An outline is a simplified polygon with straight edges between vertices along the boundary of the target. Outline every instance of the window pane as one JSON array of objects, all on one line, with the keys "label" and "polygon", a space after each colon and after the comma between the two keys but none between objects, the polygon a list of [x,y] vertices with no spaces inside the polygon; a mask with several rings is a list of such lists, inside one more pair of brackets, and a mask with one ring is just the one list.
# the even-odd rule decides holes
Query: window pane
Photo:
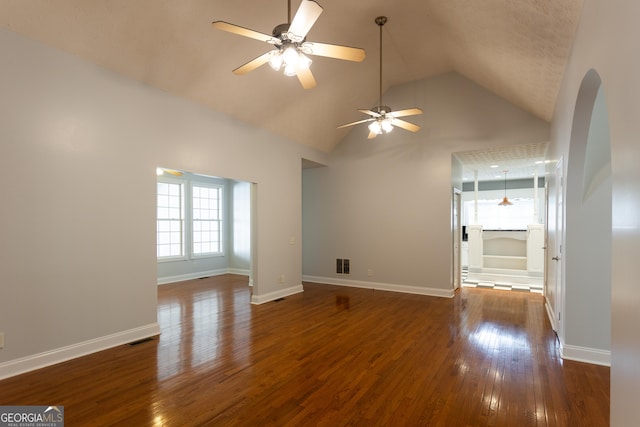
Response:
[{"label": "window pane", "polygon": [[219,216],[221,188],[215,187],[207,187],[194,185],[192,195],[193,195],[192,202],[194,254],[219,253],[221,250],[219,243],[219,235],[218,231],[220,228],[219,222],[220,214]]},{"label": "window pane", "polygon": [[179,183],[157,182],[157,257],[183,256],[183,227],[182,192],[183,184]]}]

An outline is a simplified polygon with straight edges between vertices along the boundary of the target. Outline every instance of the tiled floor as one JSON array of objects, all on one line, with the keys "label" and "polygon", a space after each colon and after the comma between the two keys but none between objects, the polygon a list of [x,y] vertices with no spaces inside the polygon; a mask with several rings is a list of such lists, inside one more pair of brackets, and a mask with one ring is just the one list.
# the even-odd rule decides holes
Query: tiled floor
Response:
[{"label": "tiled floor", "polygon": [[481,282],[468,280],[468,270],[465,268],[462,269],[462,286],[466,287],[479,288],[503,290],[529,292],[542,294],[543,290],[541,286],[526,284],[502,282]]}]

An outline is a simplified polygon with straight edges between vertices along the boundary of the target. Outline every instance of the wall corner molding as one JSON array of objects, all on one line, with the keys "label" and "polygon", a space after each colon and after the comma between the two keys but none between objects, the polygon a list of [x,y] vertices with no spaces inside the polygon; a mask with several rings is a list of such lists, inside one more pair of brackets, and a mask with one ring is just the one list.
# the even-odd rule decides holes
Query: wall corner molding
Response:
[{"label": "wall corner molding", "polygon": [[299,285],[275,291],[261,295],[251,295],[251,304],[257,305],[276,300],[277,299],[282,298],[299,293],[302,293],[304,290],[302,284]]},{"label": "wall corner molding", "polygon": [[611,352],[606,350],[582,347],[565,344],[561,350],[561,355],[563,359],[599,365],[611,367]]}]

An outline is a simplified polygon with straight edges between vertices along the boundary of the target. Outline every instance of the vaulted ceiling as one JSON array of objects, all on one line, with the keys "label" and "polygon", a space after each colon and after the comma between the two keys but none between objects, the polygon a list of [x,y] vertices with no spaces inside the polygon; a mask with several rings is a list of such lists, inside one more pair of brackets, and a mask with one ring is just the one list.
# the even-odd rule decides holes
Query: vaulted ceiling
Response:
[{"label": "vaulted ceiling", "polygon": [[[383,29],[383,89],[447,72],[455,71],[526,111],[546,121],[550,121],[582,5],[582,0],[367,0],[318,0],[324,10],[307,36],[307,40],[365,48],[367,57],[361,64],[316,56],[311,67],[318,85],[310,90],[303,89],[295,77],[289,78],[264,66],[243,76],[236,76],[230,71],[270,49],[269,44],[214,29],[210,22],[222,20],[270,34],[275,25],[287,22],[287,1],[281,0],[234,1],[211,0],[0,0],[0,25],[162,90],[191,100],[294,141],[329,153],[349,130],[335,129],[337,125],[363,118],[356,110],[377,105],[379,69],[379,29],[373,19],[384,14],[390,19]],[[300,0],[292,0],[292,16]]]}]

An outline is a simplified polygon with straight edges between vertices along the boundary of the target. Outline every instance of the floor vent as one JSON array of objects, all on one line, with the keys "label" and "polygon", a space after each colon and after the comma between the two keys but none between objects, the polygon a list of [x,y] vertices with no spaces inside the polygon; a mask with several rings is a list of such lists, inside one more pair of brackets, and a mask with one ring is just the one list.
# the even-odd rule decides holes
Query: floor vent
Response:
[{"label": "floor vent", "polygon": [[131,342],[126,345],[130,346],[134,346],[151,341],[153,341],[153,338],[151,337],[147,337],[149,338],[146,338]]}]

